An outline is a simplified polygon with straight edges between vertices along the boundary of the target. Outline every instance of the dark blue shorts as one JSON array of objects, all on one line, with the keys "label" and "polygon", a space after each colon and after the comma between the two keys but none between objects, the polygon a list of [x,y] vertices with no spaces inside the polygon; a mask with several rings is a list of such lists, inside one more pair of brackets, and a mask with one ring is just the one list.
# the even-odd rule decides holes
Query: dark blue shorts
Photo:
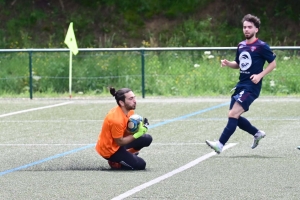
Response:
[{"label": "dark blue shorts", "polygon": [[252,92],[245,90],[247,89],[241,88],[236,88],[235,92],[234,93],[231,98],[230,109],[231,110],[235,102],[237,102],[242,106],[246,113],[247,110],[248,111],[250,106],[258,96],[253,94]]}]

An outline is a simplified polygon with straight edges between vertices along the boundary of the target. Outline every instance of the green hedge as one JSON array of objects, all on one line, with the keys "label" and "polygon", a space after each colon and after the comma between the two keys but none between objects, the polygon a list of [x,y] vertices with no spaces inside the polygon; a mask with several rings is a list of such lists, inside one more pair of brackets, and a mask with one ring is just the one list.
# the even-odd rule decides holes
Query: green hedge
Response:
[{"label": "green hedge", "polygon": [[[209,53],[202,51],[145,51],[145,89],[146,95],[181,96],[222,95],[226,95],[235,85],[238,80],[239,72],[233,69],[220,67],[220,59],[226,58],[230,60],[234,59],[234,51],[214,51]],[[141,52],[79,52],[78,56],[73,56],[72,85],[72,91],[75,93],[92,94],[108,94],[107,86],[113,86],[117,88],[128,87],[132,89],[138,93],[142,93],[142,75]],[[32,54],[33,86],[33,91],[35,96],[40,94],[55,93],[59,94],[68,93],[69,89],[69,52],[35,52]],[[277,68],[271,73],[264,78],[262,94],[280,95],[283,94],[299,94],[300,86],[299,57],[292,52],[286,51],[277,51]],[[0,94],[13,94],[17,95],[29,93],[29,57],[28,53],[1,53],[0,62],[1,62],[0,81]]]}]

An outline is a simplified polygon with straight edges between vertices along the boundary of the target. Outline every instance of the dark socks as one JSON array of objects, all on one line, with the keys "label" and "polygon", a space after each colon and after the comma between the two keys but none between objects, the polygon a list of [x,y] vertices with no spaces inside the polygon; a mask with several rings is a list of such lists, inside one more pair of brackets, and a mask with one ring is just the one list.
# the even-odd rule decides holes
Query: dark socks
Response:
[{"label": "dark socks", "polygon": [[240,116],[238,120],[238,124],[237,124],[239,128],[249,133],[254,136],[258,131],[258,129],[256,127],[252,126],[252,124],[245,118],[241,116]]},{"label": "dark socks", "polygon": [[228,118],[228,122],[226,127],[224,128],[223,132],[220,137],[219,140],[219,142],[223,144],[224,146],[226,143],[234,132],[235,132],[238,122],[238,119],[234,118]]}]

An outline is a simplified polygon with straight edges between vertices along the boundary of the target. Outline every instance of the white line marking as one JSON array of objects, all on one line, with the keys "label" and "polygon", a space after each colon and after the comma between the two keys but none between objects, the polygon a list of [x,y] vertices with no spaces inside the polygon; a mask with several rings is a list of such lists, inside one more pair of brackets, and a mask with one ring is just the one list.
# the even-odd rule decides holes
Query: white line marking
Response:
[{"label": "white line marking", "polygon": [[49,122],[54,123],[60,123],[58,122],[64,123],[71,122],[69,123],[78,122],[98,122],[105,121],[100,119],[98,120],[68,120],[62,119],[64,120],[1,120],[0,123],[18,123],[22,122],[25,123],[23,122],[30,123],[45,123],[43,122],[51,123]]},{"label": "white line marking", "polygon": [[72,102],[66,102],[58,104],[52,105],[41,107],[29,109],[15,112],[4,114],[0,115],[0,118],[4,117],[18,114],[23,113],[34,111],[48,108],[51,108],[64,105],[72,103],[75,103],[71,101]]},{"label": "white line marking", "polygon": [[[22,143],[15,143],[17,144],[10,143],[4,144],[6,143],[2,143],[0,146],[82,146],[91,145],[92,143],[87,144],[71,143],[51,143],[33,143],[29,144],[31,143],[25,144],[27,143],[20,144]],[[173,145],[176,146],[193,145],[203,145],[207,143],[152,143],[151,146],[155,145],[158,146],[158,145],[165,146],[169,146]]]},{"label": "white line marking", "polygon": [[53,144],[0,144],[0,146],[81,146],[92,145],[90,144],[63,144],[55,143]]},{"label": "white line marking", "polygon": [[178,146],[183,145],[198,145],[207,144],[205,143],[192,143],[186,142],[188,143],[152,143],[151,146],[154,145],[174,145]]},{"label": "white line marking", "polygon": [[[69,119],[70,120],[63,119],[65,120],[1,120],[0,123],[17,123],[21,122],[34,123],[53,122],[58,123],[63,123],[72,122],[70,123],[77,122],[101,122],[105,120],[101,119],[94,119],[96,120],[91,119],[87,119],[83,120],[79,119],[73,119],[75,120]],[[296,116],[294,117],[288,117],[268,118],[250,118],[252,117],[246,118],[251,121],[257,120],[262,121],[296,121],[300,119],[300,117]],[[223,118],[194,118],[196,119],[184,120],[177,120],[177,122],[186,122],[205,121],[225,121],[229,119]],[[151,122],[160,122],[170,120],[168,119],[160,119],[156,120],[151,120]],[[1,118],[1,114],[0,116]]]},{"label": "white line marking", "polygon": [[[211,152],[195,160],[190,162],[185,165],[170,172],[152,180],[134,188],[118,196],[113,198],[112,200],[121,200],[134,194],[150,186],[160,182],[174,175],[192,167],[205,160],[217,154],[218,153],[212,152]],[[224,146],[223,150],[225,150],[232,147],[236,145],[238,143],[231,143]]]}]

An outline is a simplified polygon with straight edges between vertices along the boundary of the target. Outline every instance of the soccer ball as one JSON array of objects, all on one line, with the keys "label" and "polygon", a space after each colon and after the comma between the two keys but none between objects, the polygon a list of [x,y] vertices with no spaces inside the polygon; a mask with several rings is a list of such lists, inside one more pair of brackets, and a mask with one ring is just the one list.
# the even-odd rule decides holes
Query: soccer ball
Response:
[{"label": "soccer ball", "polygon": [[138,130],[140,122],[144,121],[143,120],[143,117],[137,114],[133,114],[132,117],[131,115],[127,123],[127,130],[132,133],[136,133]]}]

